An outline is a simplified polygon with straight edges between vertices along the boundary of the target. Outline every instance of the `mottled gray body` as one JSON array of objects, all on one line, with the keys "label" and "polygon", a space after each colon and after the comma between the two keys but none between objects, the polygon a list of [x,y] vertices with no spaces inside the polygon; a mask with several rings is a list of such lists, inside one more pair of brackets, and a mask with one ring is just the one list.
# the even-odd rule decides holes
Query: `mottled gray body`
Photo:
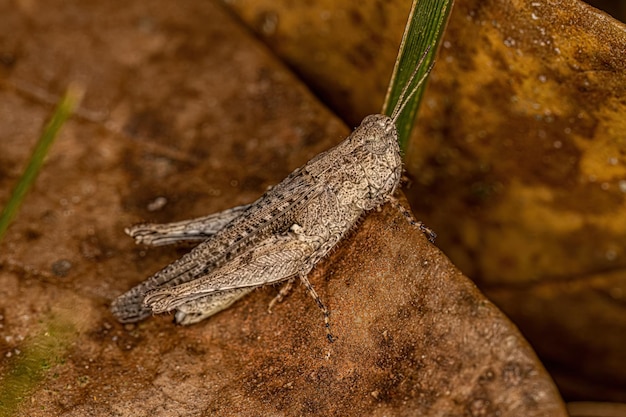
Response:
[{"label": "mottled gray body", "polygon": [[121,322],[138,321],[154,313],[176,310],[176,322],[187,324],[197,322],[221,310],[256,287],[280,282],[296,277],[305,277],[310,271],[351,229],[363,214],[384,204],[393,193],[399,183],[402,166],[395,125],[391,118],[381,115],[371,115],[345,140],[333,148],[317,156],[267,192],[254,203],[200,219],[163,225],[137,225],[126,231],[140,243],[160,245],[187,239],[206,239],[190,252],[117,299],[113,304],[112,311]]},{"label": "mottled gray body", "polygon": [[[327,332],[329,328],[328,312],[308,280],[307,275],[354,226],[364,213],[391,201],[401,178],[402,164],[395,121],[411,95],[405,99],[406,87],[391,117],[379,114],[367,116],[348,138],[329,150],[318,155],[251,204],[234,208],[202,218],[161,225],[149,224],[133,226],[125,231],[139,243],[161,245],[187,240],[203,240],[192,251],[166,267],[115,300],[111,310],[120,322],[135,322],[155,313],[175,311],[175,322],[182,324],[195,323],[222,310],[254,289],[269,284],[287,282],[289,287],[296,277],[301,280],[324,313]],[[420,223],[415,223],[423,230],[429,232],[432,240],[435,236]],[[334,340],[328,331],[329,341]],[[416,85],[423,82],[425,75]],[[279,298],[287,291],[281,291]]]}]

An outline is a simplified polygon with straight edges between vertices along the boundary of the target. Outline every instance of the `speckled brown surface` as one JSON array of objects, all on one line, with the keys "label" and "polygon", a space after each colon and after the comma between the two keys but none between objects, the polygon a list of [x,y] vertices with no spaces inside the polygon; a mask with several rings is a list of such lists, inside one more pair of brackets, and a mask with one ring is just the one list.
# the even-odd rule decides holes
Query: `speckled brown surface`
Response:
[{"label": "speckled brown surface", "polygon": [[349,415],[566,415],[552,381],[515,327],[431,244],[390,207],[369,215],[336,252],[321,264],[311,280],[329,307],[337,343],[326,342],[320,311],[300,287],[269,315],[266,307],[278,289],[262,288],[224,312],[194,327],[175,327],[169,317],[155,317],[137,325],[120,326],[107,310],[112,299],[187,249],[138,247],[122,233],[125,226],[140,220],[168,221],[196,216],[250,201],[315,154],[342,139],[349,132],[223,10],[209,2],[188,2],[180,6],[161,1],[149,3],[54,3],[15,2],[13,14],[2,10],[2,77],[0,107],[1,163],[0,198],[6,199],[56,98],[70,80],[80,80],[88,90],[79,114],[64,127],[36,184],[2,244],[0,259],[0,397],[3,413],[33,416]]}]

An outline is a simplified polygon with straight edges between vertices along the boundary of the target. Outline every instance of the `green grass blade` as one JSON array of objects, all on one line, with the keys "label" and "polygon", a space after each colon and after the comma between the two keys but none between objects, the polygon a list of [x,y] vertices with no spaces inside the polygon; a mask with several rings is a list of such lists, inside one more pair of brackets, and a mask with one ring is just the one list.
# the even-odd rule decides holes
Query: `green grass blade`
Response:
[{"label": "green grass blade", "polygon": [[44,129],[36,145],[26,169],[17,184],[4,209],[0,215],[0,241],[2,240],[10,224],[16,215],[25,196],[33,184],[42,167],[45,158],[61,127],[79,104],[82,97],[82,89],[71,86],[58,104],[50,120]]},{"label": "green grass blade", "polygon": [[[387,115],[391,114],[403,89],[427,48],[431,46],[431,50],[416,74],[415,81],[419,80],[426,72],[432,64],[439,43],[443,35],[449,14],[452,8],[453,0],[413,0],[411,9],[390,83],[388,89],[382,112]],[[426,84],[423,83],[408,103],[397,121],[400,149],[405,152],[413,124]]]}]

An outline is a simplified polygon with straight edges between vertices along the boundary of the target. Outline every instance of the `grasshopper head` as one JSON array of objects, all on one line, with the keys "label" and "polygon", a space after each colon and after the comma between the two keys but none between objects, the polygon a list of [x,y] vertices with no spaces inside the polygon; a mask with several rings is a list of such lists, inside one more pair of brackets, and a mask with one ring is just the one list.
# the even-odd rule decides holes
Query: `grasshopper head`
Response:
[{"label": "grasshopper head", "polygon": [[366,150],[375,154],[383,154],[388,151],[390,147],[395,151],[399,152],[398,143],[398,133],[394,121],[388,116],[380,114],[373,114],[364,118],[357,130],[361,134],[359,139],[361,139]]}]

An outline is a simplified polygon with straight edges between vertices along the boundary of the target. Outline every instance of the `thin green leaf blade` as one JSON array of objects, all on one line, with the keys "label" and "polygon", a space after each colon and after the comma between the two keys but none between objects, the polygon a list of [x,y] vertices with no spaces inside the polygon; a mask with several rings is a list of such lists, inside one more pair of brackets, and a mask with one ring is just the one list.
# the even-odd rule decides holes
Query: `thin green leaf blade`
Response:
[{"label": "thin green leaf blade", "polygon": [[82,97],[82,88],[76,87],[70,87],[58,104],[50,120],[44,129],[34,149],[28,164],[25,170],[13,191],[4,209],[0,215],[0,241],[2,240],[9,226],[16,215],[23,200],[36,179],[43,165],[45,158],[61,127],[70,116],[78,105]]},{"label": "thin green leaf blade", "polygon": [[[396,105],[404,87],[408,82],[418,63],[427,49],[432,48],[424,60],[415,77],[415,81],[420,79],[433,64],[436,51],[445,29],[449,14],[452,8],[453,0],[413,0],[413,2],[388,90],[382,112],[390,116]],[[404,152],[407,146],[414,120],[416,116],[426,85],[425,81],[410,100],[398,118],[397,124],[400,148]]]}]

